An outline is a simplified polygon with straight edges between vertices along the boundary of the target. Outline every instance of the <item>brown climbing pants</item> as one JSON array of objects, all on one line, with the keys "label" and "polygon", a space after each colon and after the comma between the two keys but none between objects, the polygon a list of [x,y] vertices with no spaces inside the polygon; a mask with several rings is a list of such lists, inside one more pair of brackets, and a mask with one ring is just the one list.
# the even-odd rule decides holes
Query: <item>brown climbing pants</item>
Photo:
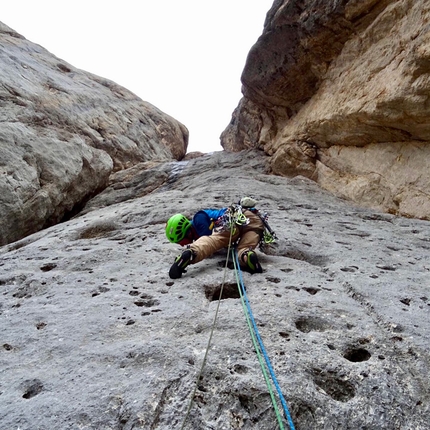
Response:
[{"label": "brown climbing pants", "polygon": [[259,216],[250,211],[246,210],[243,212],[249,220],[248,225],[236,226],[236,231],[231,234],[230,231],[216,232],[209,236],[202,236],[190,245],[190,248],[196,255],[191,264],[197,263],[208,257],[214,253],[229,246],[230,236],[232,244],[239,239],[237,250],[240,264],[243,264],[242,257],[243,253],[256,248],[264,231],[264,226]]}]

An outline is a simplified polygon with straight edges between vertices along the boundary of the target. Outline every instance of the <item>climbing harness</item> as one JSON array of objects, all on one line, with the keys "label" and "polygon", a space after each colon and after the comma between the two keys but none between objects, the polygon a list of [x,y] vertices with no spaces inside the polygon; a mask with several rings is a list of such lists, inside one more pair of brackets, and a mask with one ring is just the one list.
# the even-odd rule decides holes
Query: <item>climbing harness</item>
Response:
[{"label": "climbing harness", "polygon": [[231,231],[234,236],[236,230],[236,226],[240,226],[249,224],[249,220],[242,211],[242,206],[234,204],[227,208],[226,212],[214,222],[214,232]]},{"label": "climbing harness", "polygon": [[234,226],[238,225],[240,226],[249,224],[249,220],[244,213],[244,210],[249,210],[260,218],[264,226],[264,230],[259,244],[260,248],[264,249],[264,246],[275,243],[277,236],[268,223],[269,214],[266,212],[262,213],[254,207],[243,207],[239,204],[235,204],[230,206],[224,214],[216,220],[211,220],[212,222],[210,228],[211,230],[213,228],[215,232],[220,232],[230,230],[233,228],[233,235],[236,231]]},{"label": "climbing harness", "polygon": [[261,338],[253,316],[251,308],[247,297],[246,290],[244,285],[236,249],[233,249],[233,259],[238,287],[241,298],[243,308],[253,342],[262,370],[272,401],[278,421],[281,430],[284,428],[273,393],[267,374],[267,372],[261,359],[261,353],[263,354],[266,364],[275,386],[290,428],[290,430],[295,430],[295,428],[285,400],[281,390],[269,358]]}]

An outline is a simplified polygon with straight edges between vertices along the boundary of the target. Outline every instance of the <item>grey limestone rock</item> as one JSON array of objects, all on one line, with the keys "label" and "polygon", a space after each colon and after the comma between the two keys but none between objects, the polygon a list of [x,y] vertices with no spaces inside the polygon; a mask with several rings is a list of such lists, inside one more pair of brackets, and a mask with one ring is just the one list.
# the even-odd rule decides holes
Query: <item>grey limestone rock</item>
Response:
[{"label": "grey limestone rock", "polygon": [[111,173],[151,160],[165,161],[184,158],[188,141],[188,132],[185,126],[129,91],[111,81],[78,69],[53,55],[40,46],[29,41],[0,22],[0,219],[0,244],[9,243],[69,217],[78,211],[88,200],[107,186]]},{"label": "grey limestone rock", "polygon": [[[316,184],[302,176],[292,179],[267,174],[267,157],[260,152],[217,153],[192,160],[165,164],[161,169],[169,178],[143,197],[132,180],[120,182],[129,198],[116,201],[116,193],[105,195],[109,205],[90,204],[83,214],[0,248],[0,314],[1,324],[0,361],[0,429],[125,429],[209,429],[278,429],[276,418],[245,320],[233,270],[225,267],[227,254],[224,250],[190,268],[182,278],[172,282],[167,271],[181,248],[166,241],[164,229],[167,218],[177,211],[189,216],[201,208],[226,206],[251,193],[258,201],[259,209],[270,213],[269,222],[279,238],[278,243],[258,252],[264,273],[253,275],[242,273],[247,295],[260,333],[297,429],[403,429],[426,430],[430,421],[429,391],[429,293],[430,247],[427,222],[362,209],[320,190]],[[225,288],[201,380],[197,381],[210,336],[223,280]],[[184,423],[188,406],[191,412]]]}]

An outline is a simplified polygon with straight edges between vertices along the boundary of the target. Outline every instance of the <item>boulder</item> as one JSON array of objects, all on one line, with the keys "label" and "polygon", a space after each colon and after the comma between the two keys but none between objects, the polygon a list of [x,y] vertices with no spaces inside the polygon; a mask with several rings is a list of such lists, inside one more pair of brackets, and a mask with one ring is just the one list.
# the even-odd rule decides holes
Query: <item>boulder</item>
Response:
[{"label": "boulder", "polygon": [[[250,52],[242,76],[244,97],[233,115],[231,123],[222,134],[222,146],[227,150],[234,151],[252,147],[264,149],[272,158],[273,173],[287,176],[304,175],[316,181],[323,187],[339,196],[373,208],[407,216],[430,219],[430,185],[428,169],[425,162],[429,155],[430,127],[427,97],[430,90],[430,41],[426,27],[430,17],[430,5],[424,0],[410,0],[331,1],[323,2],[311,0],[305,2],[293,1],[276,1],[267,16],[263,33]],[[315,153],[310,155],[300,150],[305,146],[315,147]]]},{"label": "boulder", "polygon": [[0,22],[0,101],[1,105],[0,138],[1,153],[0,172],[0,244],[6,244],[72,216],[93,196],[107,186],[111,173],[151,160],[180,160],[185,156],[188,139],[188,131],[182,124],[129,91],[113,82],[78,69],[53,55],[40,46],[29,41]]}]

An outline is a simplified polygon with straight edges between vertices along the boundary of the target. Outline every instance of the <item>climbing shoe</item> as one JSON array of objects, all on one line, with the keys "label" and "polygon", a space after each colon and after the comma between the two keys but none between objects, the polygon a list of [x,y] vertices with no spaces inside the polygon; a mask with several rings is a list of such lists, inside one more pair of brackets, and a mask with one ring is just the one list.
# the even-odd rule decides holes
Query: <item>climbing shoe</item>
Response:
[{"label": "climbing shoe", "polygon": [[175,261],[171,267],[169,271],[169,277],[172,279],[177,279],[181,277],[183,273],[186,273],[186,268],[194,258],[194,253],[190,250],[186,250],[180,255],[175,259]]},{"label": "climbing shoe", "polygon": [[[242,259],[245,264],[246,264],[246,268],[251,274],[256,273],[262,273],[263,271],[261,266],[258,260],[257,254],[253,251],[252,250],[243,254]],[[245,256],[247,257],[245,262]]]}]

